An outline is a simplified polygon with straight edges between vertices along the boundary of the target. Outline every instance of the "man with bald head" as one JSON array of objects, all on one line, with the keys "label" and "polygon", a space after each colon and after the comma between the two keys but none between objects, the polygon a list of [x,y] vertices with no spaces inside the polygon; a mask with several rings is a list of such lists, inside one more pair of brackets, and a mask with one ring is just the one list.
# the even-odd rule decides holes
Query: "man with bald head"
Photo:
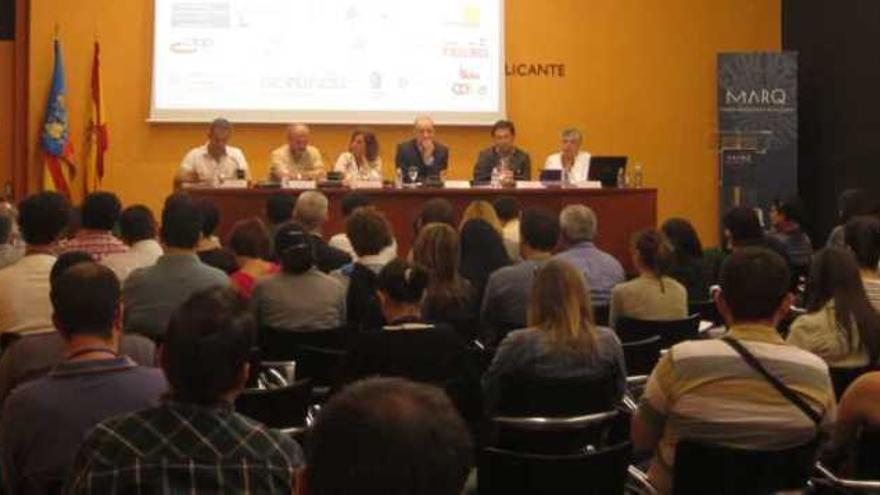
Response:
[{"label": "man with bald head", "polygon": [[308,125],[296,123],[289,126],[287,130],[287,137],[288,143],[273,151],[270,158],[270,165],[269,180],[280,181],[288,179],[316,180],[322,178],[325,172],[320,151],[315,147],[309,144],[310,131]]},{"label": "man with bald head", "polygon": [[[404,182],[423,182],[426,178],[440,176],[442,171],[446,170],[448,166],[449,152],[448,148],[435,140],[435,130],[433,120],[428,116],[421,116],[415,119],[414,128],[414,139],[398,144],[396,156],[396,167],[400,172]],[[414,180],[410,178],[408,172],[411,168],[417,170],[418,174]]]}]

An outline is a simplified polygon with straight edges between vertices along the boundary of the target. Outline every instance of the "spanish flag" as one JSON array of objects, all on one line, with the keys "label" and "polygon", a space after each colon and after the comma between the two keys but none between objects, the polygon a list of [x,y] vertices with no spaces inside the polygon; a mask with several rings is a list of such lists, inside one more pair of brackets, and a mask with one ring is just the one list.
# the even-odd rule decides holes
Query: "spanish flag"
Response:
[{"label": "spanish flag", "polygon": [[100,47],[98,41],[95,41],[91,77],[91,114],[88,132],[88,151],[86,167],[85,188],[86,193],[100,190],[106,167],[105,157],[108,147],[108,136],[104,110],[100,58]]},{"label": "spanish flag", "polygon": [[44,153],[45,170],[43,176],[44,191],[56,191],[71,199],[71,182],[76,173],[74,161],[74,152],[70,136],[68,117],[65,100],[66,93],[63,61],[60,42],[56,35],[54,42],[54,65],[51,88],[49,93],[41,135],[41,147]]}]

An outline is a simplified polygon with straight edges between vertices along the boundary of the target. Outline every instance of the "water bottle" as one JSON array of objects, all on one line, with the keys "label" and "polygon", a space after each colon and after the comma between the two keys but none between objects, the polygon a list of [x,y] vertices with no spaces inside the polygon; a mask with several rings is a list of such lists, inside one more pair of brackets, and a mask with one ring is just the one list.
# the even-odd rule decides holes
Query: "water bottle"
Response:
[{"label": "water bottle", "polygon": [[495,166],[492,170],[490,179],[490,183],[491,187],[496,188],[500,186],[500,174],[499,167]]},{"label": "water bottle", "polygon": [[622,189],[626,187],[626,178],[625,174],[624,169],[622,166],[618,171],[616,181],[617,187],[618,189]]},{"label": "water bottle", "polygon": [[395,183],[394,181],[395,188],[401,188],[403,183],[403,173],[401,169],[399,168],[395,168]]},{"label": "water bottle", "polygon": [[643,184],[643,178],[642,165],[638,162],[635,167],[634,174],[634,188],[641,188]]}]

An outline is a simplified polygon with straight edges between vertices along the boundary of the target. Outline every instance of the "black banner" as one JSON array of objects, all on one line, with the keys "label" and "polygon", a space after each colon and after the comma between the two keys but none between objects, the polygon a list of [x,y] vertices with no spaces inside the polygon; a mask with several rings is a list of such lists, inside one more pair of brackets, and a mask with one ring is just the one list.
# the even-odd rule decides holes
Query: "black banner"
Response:
[{"label": "black banner", "polygon": [[720,191],[721,215],[732,206],[746,205],[761,209],[765,218],[772,200],[788,198],[797,194],[797,161],[798,137],[797,93],[797,52],[773,53],[718,54],[719,155],[721,184]]}]

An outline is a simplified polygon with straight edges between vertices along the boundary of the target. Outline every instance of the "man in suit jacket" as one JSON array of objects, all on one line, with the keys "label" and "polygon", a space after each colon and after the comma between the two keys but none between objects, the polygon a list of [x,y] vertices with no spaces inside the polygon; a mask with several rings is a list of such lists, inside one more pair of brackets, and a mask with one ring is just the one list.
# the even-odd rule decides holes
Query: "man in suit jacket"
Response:
[{"label": "man in suit jacket", "polygon": [[497,168],[502,174],[507,174],[517,180],[529,180],[531,173],[531,160],[528,154],[514,145],[516,132],[513,122],[506,120],[499,120],[491,127],[491,134],[494,141],[494,145],[480,152],[475,165],[473,176],[476,181],[489,181],[493,170]]},{"label": "man in suit jacket", "polygon": [[[396,167],[400,172],[404,182],[420,182],[431,176],[439,176],[448,166],[449,152],[448,148],[434,139],[435,132],[433,120],[427,116],[420,116],[414,122],[415,137],[398,145],[395,159]],[[409,178],[407,172],[411,168],[417,168],[418,176],[415,181]]]}]

